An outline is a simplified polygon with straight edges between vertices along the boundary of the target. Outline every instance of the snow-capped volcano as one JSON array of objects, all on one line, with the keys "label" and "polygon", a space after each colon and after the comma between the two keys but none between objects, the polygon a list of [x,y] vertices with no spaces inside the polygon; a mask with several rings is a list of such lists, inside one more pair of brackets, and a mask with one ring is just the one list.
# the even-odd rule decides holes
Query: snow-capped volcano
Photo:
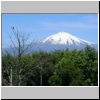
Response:
[{"label": "snow-capped volcano", "polygon": [[59,32],[46,38],[41,42],[44,44],[49,44],[47,43],[52,44],[54,44],[59,45],[57,44],[62,45],[91,45],[92,43],[87,41],[74,36],[69,33],[65,32]]},{"label": "snow-capped volcano", "polygon": [[[46,52],[50,52],[58,50],[67,50],[65,49],[74,50],[75,49],[80,50],[84,48],[88,45],[96,49],[97,51],[98,49],[98,45],[94,43],[89,42],[85,40],[81,39],[66,32],[59,32],[57,33],[52,35],[46,38],[41,41],[37,41],[36,44],[35,42],[33,48],[32,48],[29,50],[33,52],[36,51],[41,51],[41,50]],[[12,55],[12,48],[5,48],[2,50],[5,55],[6,51],[9,51]]]}]

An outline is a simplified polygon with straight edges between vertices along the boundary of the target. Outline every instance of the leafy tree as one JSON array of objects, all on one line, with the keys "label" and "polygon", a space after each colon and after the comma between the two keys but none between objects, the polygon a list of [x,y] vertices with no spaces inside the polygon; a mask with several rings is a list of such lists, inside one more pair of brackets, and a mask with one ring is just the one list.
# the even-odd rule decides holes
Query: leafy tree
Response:
[{"label": "leafy tree", "polygon": [[49,79],[49,84],[52,86],[58,86],[62,85],[62,79],[59,77],[61,76],[59,76],[55,74],[56,75],[51,76]]},{"label": "leafy tree", "polygon": [[11,54],[7,53],[6,54],[2,56],[2,85],[10,85],[17,86],[19,82],[18,83],[18,65],[20,65],[20,69],[19,71],[21,72],[20,75],[21,79],[20,81],[20,85],[25,86],[97,86],[98,84],[98,53],[95,49],[88,46],[82,50],[59,50],[52,52],[46,52],[42,51],[34,52],[29,54],[25,54],[21,55],[20,62],[19,64],[19,61],[18,56],[12,56]]}]

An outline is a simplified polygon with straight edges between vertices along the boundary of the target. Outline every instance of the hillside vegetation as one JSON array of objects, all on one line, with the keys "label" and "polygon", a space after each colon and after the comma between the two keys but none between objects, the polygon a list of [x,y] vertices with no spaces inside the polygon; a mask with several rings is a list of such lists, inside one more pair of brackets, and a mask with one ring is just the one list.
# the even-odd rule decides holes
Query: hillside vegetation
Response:
[{"label": "hillside vegetation", "polygon": [[47,52],[42,51],[36,52],[31,53],[33,54],[27,54],[20,57],[20,58],[16,56],[11,56],[8,52],[7,54],[2,56],[2,85],[5,86],[97,86],[98,84],[98,53],[95,49],[88,46],[87,47],[81,50],[59,50],[52,52],[47,53]]}]

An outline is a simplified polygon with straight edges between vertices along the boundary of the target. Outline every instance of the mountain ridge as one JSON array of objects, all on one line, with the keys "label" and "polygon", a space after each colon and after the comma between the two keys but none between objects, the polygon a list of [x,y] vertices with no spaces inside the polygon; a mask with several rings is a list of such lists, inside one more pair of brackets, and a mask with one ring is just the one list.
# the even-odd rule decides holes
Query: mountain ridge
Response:
[{"label": "mountain ridge", "polygon": [[71,45],[75,44],[76,45],[85,44],[90,45],[95,44],[88,41],[82,39],[70,34],[71,33],[65,32],[59,32],[57,33],[56,33],[52,35],[49,36],[43,40],[42,41],[43,44],[47,43],[54,44],[58,44],[67,45]]},{"label": "mountain ridge", "polygon": [[[98,44],[92,43],[90,42],[77,37],[66,32],[60,32],[56,33],[45,38],[41,41],[36,41],[38,42],[34,43],[32,48],[29,48],[31,49],[27,52],[33,51],[32,52],[36,51],[40,51],[43,50],[41,51],[51,52],[57,50],[64,50],[69,49],[70,50],[75,49],[79,50],[84,48],[88,45],[96,49],[97,51],[98,49]],[[5,54],[6,51],[9,51],[11,54],[13,50],[10,48],[2,48],[3,53]]]}]

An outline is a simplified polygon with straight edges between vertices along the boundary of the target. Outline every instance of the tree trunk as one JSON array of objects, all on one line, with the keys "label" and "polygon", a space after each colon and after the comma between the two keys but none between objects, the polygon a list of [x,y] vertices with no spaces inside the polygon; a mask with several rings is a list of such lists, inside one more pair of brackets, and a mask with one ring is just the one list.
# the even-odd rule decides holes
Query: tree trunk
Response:
[{"label": "tree trunk", "polygon": [[21,84],[21,78],[19,73],[18,78],[19,82],[18,80],[18,86],[22,85]]},{"label": "tree trunk", "polygon": [[21,72],[21,68],[20,70],[21,62],[20,64],[21,58],[20,54],[19,56],[18,54],[18,64],[17,69],[18,81],[18,86],[22,85],[20,84],[21,78],[20,74]]},{"label": "tree trunk", "polygon": [[10,69],[10,86],[12,86],[12,66]]},{"label": "tree trunk", "polygon": [[21,71],[23,70],[19,69],[19,73],[18,78],[19,82],[18,83],[19,87],[21,84]]},{"label": "tree trunk", "polygon": [[42,64],[40,67],[40,86],[42,86]]},{"label": "tree trunk", "polygon": [[21,70],[19,66],[17,68],[17,76],[18,86],[22,85],[21,84]]}]

